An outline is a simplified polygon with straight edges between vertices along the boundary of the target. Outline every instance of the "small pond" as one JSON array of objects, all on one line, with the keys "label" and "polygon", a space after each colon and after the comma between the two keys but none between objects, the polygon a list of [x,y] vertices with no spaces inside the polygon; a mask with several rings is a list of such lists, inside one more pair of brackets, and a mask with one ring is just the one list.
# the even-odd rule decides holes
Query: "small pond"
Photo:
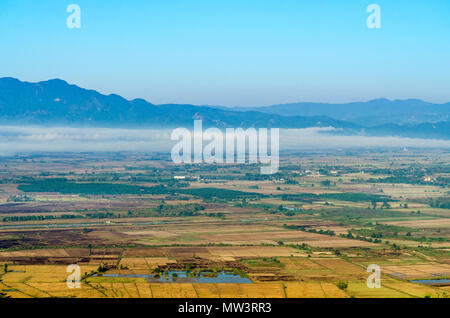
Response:
[{"label": "small pond", "polygon": [[450,285],[450,279],[427,279],[423,280],[415,280],[409,281],[413,283],[418,283],[428,285],[432,285],[439,286],[439,285],[443,286]]},{"label": "small pond", "polygon": [[248,278],[238,275],[230,273],[224,271],[215,273],[209,272],[202,272],[195,275],[189,272],[185,271],[168,271],[167,275],[162,272],[159,276],[155,274],[106,274],[108,273],[92,276],[105,277],[130,278],[145,278],[148,282],[153,283],[221,283],[225,283],[250,284],[253,282]]}]

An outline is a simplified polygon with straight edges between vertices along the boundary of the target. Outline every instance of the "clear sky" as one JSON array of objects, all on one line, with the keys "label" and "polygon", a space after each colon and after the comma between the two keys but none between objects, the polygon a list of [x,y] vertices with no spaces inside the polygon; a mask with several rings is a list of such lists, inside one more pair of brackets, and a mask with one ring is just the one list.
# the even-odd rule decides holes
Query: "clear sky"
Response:
[{"label": "clear sky", "polygon": [[[344,102],[385,97],[395,99],[418,98],[434,102],[450,102],[450,1],[446,0],[309,0],[158,0],[0,0],[0,76],[11,76],[27,81],[38,81],[54,78],[60,78],[83,87],[97,90],[103,93],[116,93],[130,99],[140,97],[157,104],[170,102],[218,105],[263,105],[301,101]],[[70,29],[66,27],[67,7],[71,2],[81,6],[81,29]],[[369,29],[366,24],[368,4],[377,3],[381,9],[381,29]]]}]

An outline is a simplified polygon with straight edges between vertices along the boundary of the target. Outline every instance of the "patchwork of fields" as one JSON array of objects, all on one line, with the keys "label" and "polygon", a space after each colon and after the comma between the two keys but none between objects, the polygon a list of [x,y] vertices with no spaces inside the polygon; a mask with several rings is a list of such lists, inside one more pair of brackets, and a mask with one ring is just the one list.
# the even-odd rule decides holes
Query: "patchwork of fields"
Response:
[{"label": "patchwork of fields", "polygon": [[[20,155],[2,158],[0,180],[0,297],[101,297],[161,298],[220,297],[280,298],[307,297],[313,298],[348,297],[447,297],[449,291],[450,263],[450,219],[449,196],[450,154],[440,151],[428,152],[348,152],[283,154],[278,174],[267,176],[260,175],[257,165],[174,165],[165,156],[137,154],[85,154],[81,156],[66,154]],[[77,264],[81,271],[81,288],[68,288],[67,281],[69,264]],[[381,288],[369,288],[366,282],[370,274],[366,268],[375,263],[381,270]],[[411,280],[440,280],[439,284],[412,283]],[[229,280],[242,278],[243,284]]]}]

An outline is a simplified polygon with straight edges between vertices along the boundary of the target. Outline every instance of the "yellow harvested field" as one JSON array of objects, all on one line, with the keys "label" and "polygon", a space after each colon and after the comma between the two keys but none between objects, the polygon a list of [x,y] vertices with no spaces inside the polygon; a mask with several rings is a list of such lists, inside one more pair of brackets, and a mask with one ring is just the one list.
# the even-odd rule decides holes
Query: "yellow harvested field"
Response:
[{"label": "yellow harvested field", "polygon": [[339,289],[336,285],[329,283],[313,282],[315,283],[291,282],[285,282],[284,284],[287,297],[290,298],[347,298],[348,296],[345,292]]},{"label": "yellow harvested field", "polygon": [[238,246],[234,247],[207,247],[208,252],[212,255],[223,257],[240,257],[244,258],[249,257],[272,257],[279,256],[279,257],[286,256],[297,255],[301,252],[293,248],[288,247],[258,246],[253,246],[249,247],[243,246]]},{"label": "yellow harvested field", "polygon": [[0,252],[0,257],[70,257],[71,255],[64,249],[46,249],[44,250],[24,250],[18,251],[4,252]]},{"label": "yellow harvested field", "polygon": [[387,274],[404,279],[423,278],[430,278],[438,276],[450,276],[450,264],[444,264],[436,263],[434,264],[413,265],[391,266],[383,266],[382,271]]},{"label": "yellow harvested field", "polygon": [[283,287],[281,283],[266,283],[262,284],[193,284],[198,294],[198,296],[202,298],[207,297],[232,298],[282,298],[286,296],[284,296]]},{"label": "yellow harvested field", "polygon": [[335,272],[342,274],[346,274],[355,275],[362,274],[367,275],[366,271],[362,268],[356,265],[350,263],[344,260],[338,258],[334,258],[332,259],[316,259],[315,261],[316,263],[325,267]]},{"label": "yellow harvested field", "polygon": [[151,268],[155,268],[156,266],[169,264],[170,263],[176,263],[176,261],[174,260],[170,260],[167,258],[162,257],[158,257],[150,258],[152,257],[147,257],[145,258],[122,258],[120,262],[120,265],[135,269],[143,268],[147,269]]},{"label": "yellow harvested field", "polygon": [[440,219],[423,220],[393,221],[386,222],[382,222],[382,223],[391,225],[400,226],[410,227],[423,228],[450,228],[450,218],[438,218]]},{"label": "yellow harvested field", "polygon": [[198,297],[196,292],[192,284],[175,284],[177,283],[170,284],[166,284],[150,284],[150,288],[152,292],[153,298],[194,298]]},{"label": "yellow harvested field", "polygon": [[362,298],[400,298],[411,297],[409,295],[397,290],[384,286],[382,281],[381,288],[368,288],[368,287],[365,281],[352,281],[348,283],[347,293],[351,296]]}]

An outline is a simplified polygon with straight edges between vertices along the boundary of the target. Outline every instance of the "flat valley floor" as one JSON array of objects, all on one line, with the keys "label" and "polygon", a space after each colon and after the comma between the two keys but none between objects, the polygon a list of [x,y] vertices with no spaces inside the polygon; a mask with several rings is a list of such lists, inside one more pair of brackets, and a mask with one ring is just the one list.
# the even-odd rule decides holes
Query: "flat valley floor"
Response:
[{"label": "flat valley floor", "polygon": [[[280,171],[273,175],[260,175],[258,165],[174,165],[165,154],[117,153],[48,153],[15,155],[0,158],[0,296],[17,298],[68,297],[194,298],[199,297],[293,298],[399,297],[448,297],[450,290],[450,152],[442,150],[356,150],[284,153],[280,159]],[[381,271],[381,288],[369,288],[367,267],[374,263]],[[72,264],[80,266],[81,288],[69,288],[67,267]]]}]

